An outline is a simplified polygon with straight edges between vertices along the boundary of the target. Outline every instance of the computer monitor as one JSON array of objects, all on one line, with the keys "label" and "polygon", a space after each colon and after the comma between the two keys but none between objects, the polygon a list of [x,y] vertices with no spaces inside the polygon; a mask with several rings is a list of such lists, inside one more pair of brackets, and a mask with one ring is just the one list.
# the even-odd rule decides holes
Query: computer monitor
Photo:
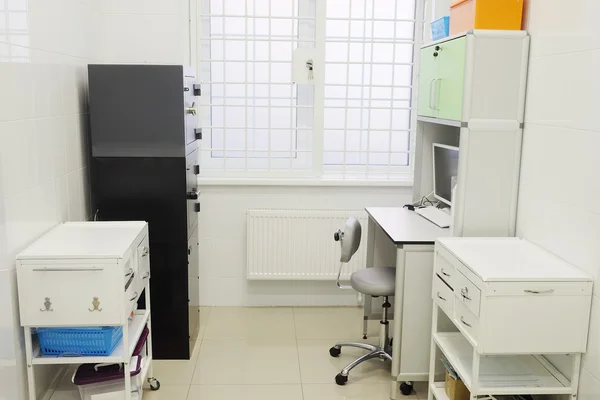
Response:
[{"label": "computer monitor", "polygon": [[433,175],[434,197],[439,200],[448,205],[451,205],[452,189],[458,173],[458,166],[459,148],[457,147],[434,143],[433,146]]}]

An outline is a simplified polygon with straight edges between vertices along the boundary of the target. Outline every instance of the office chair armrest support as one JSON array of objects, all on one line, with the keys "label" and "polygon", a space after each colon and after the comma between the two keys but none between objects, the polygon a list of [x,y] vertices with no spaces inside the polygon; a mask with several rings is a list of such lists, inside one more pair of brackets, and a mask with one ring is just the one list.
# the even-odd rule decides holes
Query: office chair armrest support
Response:
[{"label": "office chair armrest support", "polygon": [[340,266],[338,272],[336,283],[336,285],[338,288],[346,290],[347,289],[353,289],[352,286],[348,285],[342,285],[340,282],[340,278],[343,266],[345,265],[341,261]]}]

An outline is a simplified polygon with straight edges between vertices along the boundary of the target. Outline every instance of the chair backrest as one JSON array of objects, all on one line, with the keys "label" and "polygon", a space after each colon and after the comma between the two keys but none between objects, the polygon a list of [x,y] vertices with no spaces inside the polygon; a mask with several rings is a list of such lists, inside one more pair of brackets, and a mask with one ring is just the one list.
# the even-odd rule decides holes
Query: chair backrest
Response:
[{"label": "chair backrest", "polygon": [[361,239],[362,229],[359,221],[354,217],[349,217],[346,223],[343,233],[340,238],[341,246],[341,254],[340,261],[343,263],[348,263],[359,248]]}]

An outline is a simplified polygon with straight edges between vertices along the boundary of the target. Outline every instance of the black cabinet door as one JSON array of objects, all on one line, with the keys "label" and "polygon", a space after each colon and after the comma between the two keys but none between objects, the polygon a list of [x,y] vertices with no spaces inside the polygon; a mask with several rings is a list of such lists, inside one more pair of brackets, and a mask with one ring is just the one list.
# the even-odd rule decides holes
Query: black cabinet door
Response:
[{"label": "black cabinet door", "polygon": [[88,65],[89,81],[89,99],[92,155],[96,157],[185,157],[186,136],[185,119],[186,95],[194,92],[192,87],[189,92],[185,92],[183,66],[173,65]]},{"label": "black cabinet door", "polygon": [[150,241],[174,241],[186,243],[188,239],[187,205],[186,192],[187,186],[185,170],[186,158],[97,158],[93,157],[91,161],[91,186],[93,209],[97,214],[99,220],[113,221],[117,220],[142,220],[148,222]]}]

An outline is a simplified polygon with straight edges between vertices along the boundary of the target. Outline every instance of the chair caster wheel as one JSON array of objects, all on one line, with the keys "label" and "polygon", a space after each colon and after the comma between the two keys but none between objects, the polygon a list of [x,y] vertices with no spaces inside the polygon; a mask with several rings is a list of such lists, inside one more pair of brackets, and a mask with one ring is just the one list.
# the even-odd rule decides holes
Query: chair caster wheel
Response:
[{"label": "chair caster wheel", "polygon": [[155,378],[150,378],[149,377],[148,382],[152,391],[156,391],[160,389],[160,382]]},{"label": "chair caster wheel", "polygon": [[413,385],[412,383],[404,382],[400,384],[400,390],[402,394],[406,396],[410,395],[413,391]]},{"label": "chair caster wheel", "polygon": [[341,386],[346,384],[348,380],[348,377],[341,374],[337,374],[335,378],[336,383]]},{"label": "chair caster wheel", "polygon": [[338,357],[341,353],[341,348],[334,346],[329,349],[330,355],[333,357]]}]

